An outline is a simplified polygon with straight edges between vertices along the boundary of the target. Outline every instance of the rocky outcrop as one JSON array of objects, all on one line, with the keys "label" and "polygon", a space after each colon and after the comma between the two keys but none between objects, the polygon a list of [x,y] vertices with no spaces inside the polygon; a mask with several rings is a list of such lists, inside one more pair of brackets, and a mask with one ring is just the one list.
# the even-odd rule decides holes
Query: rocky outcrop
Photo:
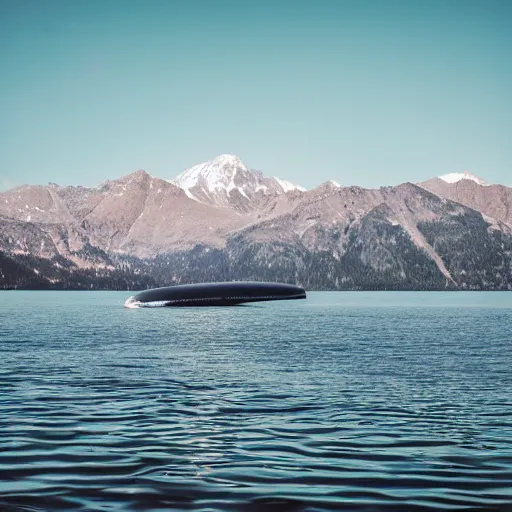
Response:
[{"label": "rocky outcrop", "polygon": [[512,189],[502,185],[491,185],[487,184],[483,185],[471,179],[462,179],[453,183],[449,183],[439,178],[435,178],[418,184],[422,187],[432,192],[440,197],[450,199],[474,209],[495,220],[507,223],[512,226]]}]

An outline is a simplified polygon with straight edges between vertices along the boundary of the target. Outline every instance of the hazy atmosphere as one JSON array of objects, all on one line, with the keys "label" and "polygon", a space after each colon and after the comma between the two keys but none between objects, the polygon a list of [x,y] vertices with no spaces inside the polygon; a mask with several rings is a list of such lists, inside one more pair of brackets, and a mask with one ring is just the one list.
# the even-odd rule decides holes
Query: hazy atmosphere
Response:
[{"label": "hazy atmosphere", "polygon": [[2,0],[0,4],[0,150],[4,159],[0,172],[0,190],[22,183],[48,183],[94,185],[142,168],[157,177],[172,178],[187,168],[223,153],[237,154],[249,166],[311,188],[328,179],[369,187],[416,181],[451,172],[469,171],[492,183],[511,185],[512,79],[512,3],[507,1],[354,2],[340,1],[161,1],[133,2]]}]

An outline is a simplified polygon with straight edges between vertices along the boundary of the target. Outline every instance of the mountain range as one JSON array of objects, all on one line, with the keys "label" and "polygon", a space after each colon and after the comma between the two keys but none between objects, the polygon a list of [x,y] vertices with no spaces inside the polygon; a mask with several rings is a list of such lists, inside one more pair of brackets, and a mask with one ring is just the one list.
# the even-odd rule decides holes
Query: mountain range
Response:
[{"label": "mountain range", "polygon": [[310,289],[342,290],[347,289],[512,290],[512,188],[490,184],[469,173],[451,173],[417,184],[409,183],[376,189],[343,186],[332,180],[310,190],[249,168],[235,155],[223,155],[188,169],[173,179],[156,178],[141,170],[93,188],[78,186],[21,186],[0,194],[0,288],[138,289],[177,283],[225,280],[263,280],[295,283]]}]

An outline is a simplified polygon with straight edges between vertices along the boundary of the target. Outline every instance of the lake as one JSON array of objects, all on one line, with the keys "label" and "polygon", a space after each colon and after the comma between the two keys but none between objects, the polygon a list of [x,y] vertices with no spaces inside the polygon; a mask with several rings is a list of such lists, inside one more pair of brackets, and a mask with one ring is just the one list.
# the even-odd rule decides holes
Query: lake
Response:
[{"label": "lake", "polygon": [[0,510],[164,511],[169,510],[362,510],[366,511],[465,510],[512,510],[512,292],[310,292],[307,300],[252,304],[236,307],[127,309],[122,306],[129,292],[0,291]]}]

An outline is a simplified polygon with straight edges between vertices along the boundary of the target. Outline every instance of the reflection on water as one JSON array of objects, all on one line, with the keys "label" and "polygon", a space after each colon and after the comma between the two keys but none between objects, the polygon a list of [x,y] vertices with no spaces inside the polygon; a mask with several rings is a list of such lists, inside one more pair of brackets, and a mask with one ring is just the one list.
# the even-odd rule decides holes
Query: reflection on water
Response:
[{"label": "reflection on water", "polygon": [[241,307],[131,310],[122,307],[127,294],[102,292],[0,292],[0,510],[331,510],[512,510],[512,295],[500,293],[310,293],[307,300],[249,305]]}]

